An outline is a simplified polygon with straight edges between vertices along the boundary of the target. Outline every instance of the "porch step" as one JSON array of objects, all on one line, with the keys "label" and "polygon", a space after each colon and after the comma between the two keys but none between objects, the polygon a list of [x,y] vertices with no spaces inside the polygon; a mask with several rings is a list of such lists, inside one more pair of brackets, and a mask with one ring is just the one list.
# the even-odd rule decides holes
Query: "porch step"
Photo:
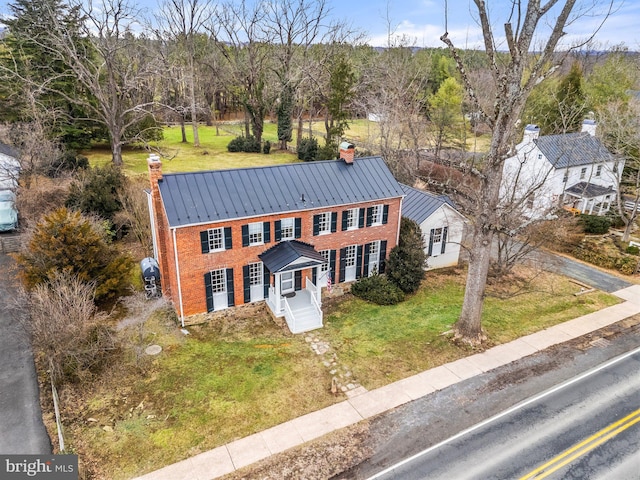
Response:
[{"label": "porch step", "polygon": [[295,322],[295,330],[292,325],[288,325],[293,333],[301,333],[320,328],[322,328],[322,320],[320,316],[313,307],[306,307],[308,308],[299,309],[294,312]]}]

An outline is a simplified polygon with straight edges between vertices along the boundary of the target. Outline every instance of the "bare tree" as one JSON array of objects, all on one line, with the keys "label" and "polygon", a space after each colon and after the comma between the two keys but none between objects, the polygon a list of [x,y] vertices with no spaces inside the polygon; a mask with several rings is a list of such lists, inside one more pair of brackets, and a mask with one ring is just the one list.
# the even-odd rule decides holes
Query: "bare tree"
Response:
[{"label": "bare tree", "polygon": [[[447,30],[441,38],[453,55],[466,90],[474,109],[492,130],[492,139],[480,173],[481,188],[476,203],[476,214],[472,228],[467,281],[461,314],[454,327],[456,337],[467,343],[476,344],[483,342],[481,318],[488,272],[491,261],[492,240],[496,231],[500,229],[501,213],[499,209],[503,166],[514,144],[514,133],[527,98],[534,86],[552,73],[563,58],[554,53],[567,27],[575,20],[571,17],[578,0],[549,0],[543,3],[539,0],[514,0],[508,17],[504,24],[504,33],[509,55],[502,55],[498,50],[498,40],[494,35],[493,26],[495,19],[490,20],[486,2],[482,0],[473,0],[483,34],[484,47],[492,75],[492,81],[496,86],[496,95],[493,110],[485,110],[478,99],[459,50],[450,39]],[[536,43],[543,29],[549,30],[541,44]],[[585,10],[577,9],[580,15]]]},{"label": "bare tree", "polygon": [[189,105],[193,136],[193,145],[196,147],[200,146],[197,121],[198,107],[196,96],[196,78],[197,74],[196,63],[199,56],[198,39],[201,35],[205,25],[209,23],[213,13],[212,0],[163,0],[160,12],[156,17],[158,39],[169,43],[176,49],[173,58],[174,62],[183,63],[186,69],[186,81],[189,98]]}]

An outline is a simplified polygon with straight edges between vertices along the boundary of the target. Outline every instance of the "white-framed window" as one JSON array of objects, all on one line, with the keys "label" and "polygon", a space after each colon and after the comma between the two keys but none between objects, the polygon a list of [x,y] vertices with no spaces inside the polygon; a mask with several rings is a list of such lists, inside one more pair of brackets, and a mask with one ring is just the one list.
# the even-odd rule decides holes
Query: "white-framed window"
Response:
[{"label": "white-framed window", "polygon": [[263,285],[263,262],[259,262],[255,263],[249,263],[249,282],[251,286]]},{"label": "white-framed window", "polygon": [[327,212],[318,215],[318,234],[324,234],[331,233],[331,222],[332,216],[331,212]]},{"label": "white-framed window", "polygon": [[[379,272],[380,250],[380,241],[375,241],[369,244],[369,255],[368,276],[371,276]],[[440,234],[440,238],[442,238],[442,231]]]},{"label": "white-framed window", "polygon": [[600,177],[602,172],[602,165],[598,165],[596,169],[595,177]]},{"label": "white-framed window", "polygon": [[281,220],[280,229],[281,227],[281,240],[293,240],[295,237],[295,220],[292,216],[291,218],[285,218]]},{"label": "white-framed window", "polygon": [[325,272],[327,271],[329,267],[330,255],[331,250],[322,250],[318,252],[324,257],[325,261],[320,267],[320,272]]},{"label": "white-framed window", "polygon": [[249,245],[259,245],[264,243],[263,238],[263,222],[252,223],[248,224]]},{"label": "white-framed window", "polygon": [[381,225],[383,222],[383,205],[376,205],[372,207],[371,225]]},{"label": "white-framed window", "polygon": [[441,226],[440,228],[436,228],[432,231],[434,232],[433,237],[433,242],[434,244],[438,243],[438,244],[442,242],[442,239],[443,229]]},{"label": "white-framed window", "polygon": [[345,267],[352,267],[356,266],[357,245],[346,246],[345,257]]},{"label": "white-framed window", "polygon": [[580,172],[580,180],[585,179],[586,175],[587,169],[586,167],[583,167]]},{"label": "white-framed window", "polygon": [[226,269],[221,269],[211,271],[211,286],[213,294],[217,294],[226,293]]},{"label": "white-framed window", "polygon": [[224,232],[224,228],[221,227],[217,228],[208,229],[208,233],[209,251],[211,252],[225,249]]},{"label": "white-framed window", "polygon": [[538,158],[539,160],[542,159],[542,154],[540,153],[538,153]]},{"label": "white-framed window", "polygon": [[359,225],[359,208],[352,208],[347,211],[347,230],[350,230],[357,229]]},{"label": "white-framed window", "polygon": [[565,170],[563,178],[563,182],[566,183],[568,180],[569,174],[568,170]]}]

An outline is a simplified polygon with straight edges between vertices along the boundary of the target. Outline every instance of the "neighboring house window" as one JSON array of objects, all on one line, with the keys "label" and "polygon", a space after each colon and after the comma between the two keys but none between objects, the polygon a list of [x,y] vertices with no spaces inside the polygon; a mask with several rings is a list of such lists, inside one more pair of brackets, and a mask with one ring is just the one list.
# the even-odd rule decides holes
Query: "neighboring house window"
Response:
[{"label": "neighboring house window", "polygon": [[601,175],[602,169],[602,165],[598,165],[596,171],[595,175],[596,177],[600,177]]},{"label": "neighboring house window", "polygon": [[295,218],[286,218],[281,220],[280,229],[281,227],[281,233],[280,240],[291,240],[295,238]]},{"label": "neighboring house window", "polygon": [[447,239],[448,227],[442,227],[438,228],[430,229],[430,233],[428,247],[428,256],[437,256],[445,253],[446,249],[446,243]]},{"label": "neighboring house window", "polygon": [[388,215],[388,205],[375,205],[375,206],[367,208],[367,218],[366,223],[367,227],[372,226],[386,224]]},{"label": "neighboring house window", "polygon": [[542,159],[542,155],[540,152],[538,155],[538,159]]},{"label": "neighboring house window", "polygon": [[301,218],[295,218],[291,217],[275,221],[274,223],[275,233],[275,240],[276,242],[296,239],[301,237]]},{"label": "neighboring house window", "polygon": [[337,222],[337,212],[327,212],[319,214],[313,216],[313,236],[336,232]]},{"label": "neighboring house window", "polygon": [[251,246],[265,244],[270,242],[270,222],[256,222],[242,226],[242,240],[243,246]]},{"label": "neighboring house window", "polygon": [[210,253],[223,250],[228,250],[232,248],[231,227],[219,227],[200,232],[202,253]]},{"label": "neighboring house window", "polygon": [[585,168],[584,166],[581,170],[580,174],[580,178],[581,180],[585,179],[587,170],[586,166]]}]

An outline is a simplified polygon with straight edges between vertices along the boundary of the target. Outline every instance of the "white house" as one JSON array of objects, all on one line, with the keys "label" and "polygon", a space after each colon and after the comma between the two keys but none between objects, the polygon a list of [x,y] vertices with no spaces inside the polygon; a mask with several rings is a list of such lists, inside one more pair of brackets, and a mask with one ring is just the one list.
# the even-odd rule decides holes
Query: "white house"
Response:
[{"label": "white house", "polygon": [[562,207],[575,212],[598,215],[606,213],[614,200],[624,165],[624,160],[614,157],[595,136],[596,125],[594,120],[584,120],[581,132],[540,136],[537,125],[529,125],[525,127],[523,141],[516,146],[516,155],[507,159],[504,164],[501,197],[503,201],[523,200],[525,215],[530,217],[545,216],[555,208]]},{"label": "white house", "polygon": [[405,195],[402,205],[402,215],[414,221],[420,226],[425,243],[425,252],[427,256],[427,269],[433,269],[454,266],[458,264],[461,243],[465,221],[464,216],[457,211],[452,201],[446,195],[437,195],[402,184]]}]

